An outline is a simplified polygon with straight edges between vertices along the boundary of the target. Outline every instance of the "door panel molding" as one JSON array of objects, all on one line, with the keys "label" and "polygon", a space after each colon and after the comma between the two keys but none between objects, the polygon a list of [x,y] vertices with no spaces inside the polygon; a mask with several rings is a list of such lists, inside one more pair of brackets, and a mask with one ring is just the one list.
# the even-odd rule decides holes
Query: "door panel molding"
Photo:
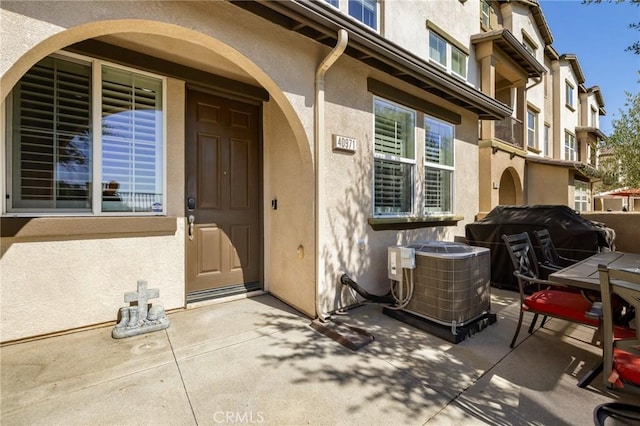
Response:
[{"label": "door panel molding", "polygon": [[198,297],[227,294],[219,289],[229,288],[239,289],[244,288],[255,289],[257,283],[262,284],[263,243],[262,239],[261,146],[261,110],[259,106],[198,91],[187,90],[186,177],[186,198],[195,198],[193,211],[187,209],[186,216],[193,216],[193,235],[186,238],[186,281],[187,301],[192,293]]}]

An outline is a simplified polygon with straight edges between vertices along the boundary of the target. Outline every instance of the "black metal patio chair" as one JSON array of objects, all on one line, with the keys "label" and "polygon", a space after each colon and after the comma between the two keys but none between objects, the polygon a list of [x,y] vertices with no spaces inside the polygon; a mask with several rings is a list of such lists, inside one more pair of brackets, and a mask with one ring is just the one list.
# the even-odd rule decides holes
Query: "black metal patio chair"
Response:
[{"label": "black metal patio chair", "polygon": [[520,297],[520,310],[518,323],[510,347],[514,348],[523,320],[524,313],[528,312],[534,314],[528,332],[532,334],[539,315],[544,315],[541,327],[545,324],[546,317],[554,317],[595,327],[599,326],[599,319],[584,315],[592,308],[592,303],[581,294],[573,289],[564,288],[555,283],[539,278],[538,267],[538,262],[528,234],[524,232],[518,234],[502,236],[510,256],[514,269],[514,274],[518,281]]},{"label": "black metal patio chair", "polygon": [[555,246],[547,229],[542,229],[544,230],[533,231],[533,235],[537,245],[541,248],[542,257],[541,264],[546,268],[548,268],[552,271],[556,271],[576,263],[578,262],[578,260],[565,257],[559,255]]}]

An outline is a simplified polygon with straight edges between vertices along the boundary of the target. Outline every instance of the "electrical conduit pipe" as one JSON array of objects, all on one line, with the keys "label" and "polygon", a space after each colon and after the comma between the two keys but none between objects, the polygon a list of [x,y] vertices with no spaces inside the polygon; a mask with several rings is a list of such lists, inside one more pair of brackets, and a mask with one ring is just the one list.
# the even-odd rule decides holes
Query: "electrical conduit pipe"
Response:
[{"label": "electrical conduit pipe", "polygon": [[320,223],[324,223],[325,214],[324,189],[324,180],[321,176],[321,172],[324,165],[325,152],[324,148],[325,136],[325,104],[324,97],[325,75],[328,70],[345,51],[348,41],[348,34],[346,30],[340,29],[337,34],[337,42],[335,46],[320,64],[316,71],[315,84],[314,124],[315,192],[314,226],[316,247],[315,254],[315,307],[317,317],[322,321],[327,321],[329,316],[324,312],[320,298],[320,284],[324,277],[325,270],[324,265],[320,260],[321,250],[323,246],[321,238]]}]

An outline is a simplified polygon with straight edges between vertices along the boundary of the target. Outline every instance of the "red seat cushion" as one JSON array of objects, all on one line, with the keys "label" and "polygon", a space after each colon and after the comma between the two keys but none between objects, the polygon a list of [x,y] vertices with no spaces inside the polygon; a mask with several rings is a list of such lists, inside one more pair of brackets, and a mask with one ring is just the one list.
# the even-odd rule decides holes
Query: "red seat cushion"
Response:
[{"label": "red seat cushion", "polygon": [[526,297],[525,302],[526,307],[539,313],[562,318],[598,327],[599,321],[596,319],[585,317],[585,312],[589,311],[592,304],[579,293],[569,292],[549,289],[545,289]]},{"label": "red seat cushion", "polygon": [[628,327],[618,326],[614,326],[614,339],[632,339],[636,338],[636,330],[632,328]]},{"label": "red seat cushion", "polygon": [[640,357],[620,349],[614,348],[614,352],[613,356],[614,362],[614,367],[618,373],[621,379],[636,385],[640,385]]}]

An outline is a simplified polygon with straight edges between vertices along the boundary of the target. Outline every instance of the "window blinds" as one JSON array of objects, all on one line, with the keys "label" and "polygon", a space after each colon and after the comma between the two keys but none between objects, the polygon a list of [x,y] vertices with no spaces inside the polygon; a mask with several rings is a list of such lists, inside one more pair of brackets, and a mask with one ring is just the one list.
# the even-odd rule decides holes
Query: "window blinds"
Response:
[{"label": "window blinds", "polygon": [[412,179],[412,164],[405,161],[414,159],[414,117],[409,111],[405,111],[378,100],[376,104],[375,129],[375,152],[376,152],[374,185],[375,189],[375,213],[402,213],[411,211]]},{"label": "window blinds", "polygon": [[115,183],[122,201],[115,210],[107,200],[102,205],[110,210],[133,211],[151,211],[153,204],[160,201],[162,194],[162,175],[157,165],[162,164],[161,134],[161,81],[156,79],[105,66],[103,70],[102,91],[102,182],[103,186]]},{"label": "window blinds", "polygon": [[90,78],[91,71],[88,65],[49,57],[39,62],[25,74],[14,91],[13,149],[13,203],[14,207],[39,208],[89,208],[91,175]]}]

